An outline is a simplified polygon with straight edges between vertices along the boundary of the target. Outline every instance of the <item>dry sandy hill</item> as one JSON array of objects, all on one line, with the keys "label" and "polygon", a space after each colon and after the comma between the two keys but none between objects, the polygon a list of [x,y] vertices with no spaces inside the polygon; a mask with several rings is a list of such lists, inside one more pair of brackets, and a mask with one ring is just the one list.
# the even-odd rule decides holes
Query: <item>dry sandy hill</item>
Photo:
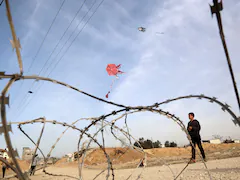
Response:
[{"label": "dry sandy hill", "polygon": [[[158,160],[163,159],[169,163],[179,163],[186,159],[190,158],[191,152],[191,147],[184,148],[180,148],[176,147],[177,148],[160,148],[144,150],[147,156],[147,159],[150,164],[147,165],[159,165],[163,163]],[[144,154],[135,150],[131,149],[123,148],[106,148],[106,151],[112,161],[113,165],[121,165],[125,164],[134,163],[134,167],[144,156]],[[240,144],[220,144],[216,145],[212,144],[204,144],[203,146],[209,159],[219,159],[232,157],[236,157],[240,156]],[[85,166],[95,166],[102,165],[106,164],[106,157],[101,149],[94,149],[92,152],[88,153],[85,159]],[[68,159],[64,158],[59,160],[55,165],[59,167],[68,166],[76,166],[77,162],[66,163]],[[129,166],[124,166],[127,167]]]}]

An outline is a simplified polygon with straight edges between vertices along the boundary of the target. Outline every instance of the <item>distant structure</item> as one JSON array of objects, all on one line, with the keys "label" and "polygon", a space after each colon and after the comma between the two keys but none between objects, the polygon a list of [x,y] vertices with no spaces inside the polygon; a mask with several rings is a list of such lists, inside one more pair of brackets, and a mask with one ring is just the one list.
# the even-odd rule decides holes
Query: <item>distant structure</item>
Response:
[{"label": "distant structure", "polygon": [[221,140],[219,139],[214,139],[209,141],[211,142],[209,143],[214,144],[221,144]]},{"label": "distant structure", "polygon": [[203,143],[217,144],[226,143],[240,143],[240,140],[238,139],[234,139],[234,140],[230,138],[223,141],[219,140],[221,139],[215,138],[217,139],[207,140],[202,140]]},{"label": "distant structure", "polygon": [[84,153],[86,152],[87,154],[91,153],[94,149],[90,148],[88,149],[83,149],[78,152],[80,153],[77,152],[69,153],[64,156],[65,159],[66,157],[66,162],[72,162],[76,161],[80,158],[81,158]]},{"label": "distant structure", "polygon": [[81,150],[79,153],[79,154],[78,156],[78,152],[70,153],[66,155],[67,161],[68,162],[73,162],[78,160],[78,157],[81,157],[84,152],[84,151]]},{"label": "distant structure", "polygon": [[[50,157],[47,162],[47,165],[52,165],[56,163],[59,159],[59,158],[54,157]],[[45,163],[43,158],[39,158],[38,156],[37,160],[38,158],[38,165],[43,166],[44,166]]]},{"label": "distant structure", "polygon": [[33,150],[28,147],[23,147],[22,158],[22,160],[24,160],[28,161],[32,159],[33,154]]},{"label": "distant structure", "polygon": [[219,139],[213,139],[211,140],[202,140],[203,143],[218,144],[221,144],[223,142]]},{"label": "distant structure", "polygon": [[235,143],[240,143],[240,140],[235,139],[234,142]]},{"label": "distant structure", "polygon": [[74,161],[74,157],[73,153],[70,153],[66,155],[67,159],[67,162],[73,162]]},{"label": "distant structure", "polygon": [[6,149],[0,149],[0,157],[5,158],[5,156],[7,160],[9,158],[8,153]]}]

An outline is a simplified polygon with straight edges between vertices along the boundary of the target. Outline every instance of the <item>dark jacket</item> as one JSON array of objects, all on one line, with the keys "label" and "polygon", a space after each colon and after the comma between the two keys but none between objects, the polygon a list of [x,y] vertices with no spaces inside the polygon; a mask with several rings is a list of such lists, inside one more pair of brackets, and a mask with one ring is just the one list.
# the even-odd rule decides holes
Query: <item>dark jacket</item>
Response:
[{"label": "dark jacket", "polygon": [[189,126],[192,126],[192,130],[190,131],[188,130],[189,133],[192,139],[197,140],[201,140],[201,137],[199,133],[201,129],[200,123],[196,120],[192,120],[194,121],[189,121],[188,126],[189,129]]}]

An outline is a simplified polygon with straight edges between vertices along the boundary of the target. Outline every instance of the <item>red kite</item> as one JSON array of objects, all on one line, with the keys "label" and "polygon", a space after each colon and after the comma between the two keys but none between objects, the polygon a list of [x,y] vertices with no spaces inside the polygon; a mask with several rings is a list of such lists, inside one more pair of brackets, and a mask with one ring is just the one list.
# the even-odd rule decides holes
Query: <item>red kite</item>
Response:
[{"label": "red kite", "polygon": [[107,69],[106,67],[106,71],[109,73],[107,74],[111,76],[112,75],[118,76],[116,75],[118,74],[122,74],[123,72],[119,70],[121,68],[121,64],[117,65],[117,66],[114,64],[108,64]]},{"label": "red kite", "polygon": [[106,94],[106,98],[108,98],[108,96],[110,93],[112,89],[112,87],[117,77],[118,79],[118,76],[116,75],[120,74],[125,73],[119,70],[121,68],[121,64],[117,65],[113,64],[108,64],[106,68],[106,70],[109,76],[114,76],[116,77],[113,81],[110,87],[110,91]]}]

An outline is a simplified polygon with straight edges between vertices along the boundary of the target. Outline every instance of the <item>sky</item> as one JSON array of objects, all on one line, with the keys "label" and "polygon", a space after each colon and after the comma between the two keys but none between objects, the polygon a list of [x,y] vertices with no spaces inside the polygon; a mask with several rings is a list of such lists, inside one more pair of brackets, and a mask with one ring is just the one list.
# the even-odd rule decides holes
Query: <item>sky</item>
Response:
[{"label": "sky", "polygon": [[[114,77],[108,76],[106,69],[107,63],[122,64],[121,70],[125,72],[114,84],[109,100],[114,102],[131,106],[140,105],[149,105],[180,96],[192,94],[196,95],[201,94],[218,97],[220,101],[228,103],[233,111],[239,117],[239,111],[226,59],[220,39],[215,14],[212,18],[209,6],[210,0],[169,0],[161,1],[153,0],[147,2],[143,0],[133,1],[124,0],[120,1],[104,0],[90,20],[88,20],[102,0],[89,0],[85,2],[77,0],[65,1],[54,23],[51,25],[63,1],[59,0],[46,1],[34,0],[23,0],[15,1],[9,0],[16,33],[20,40],[22,48],[21,52],[24,70],[24,75],[38,75],[45,76],[65,82],[98,97],[104,98]],[[31,80],[17,81],[9,91],[10,97],[10,106],[7,110],[7,120],[13,122],[25,121],[43,117],[47,119],[70,123],[80,118],[101,116],[119,108],[96,100],[62,86],[46,82],[35,82]],[[201,133],[202,139],[211,139],[213,135],[218,135],[240,139],[239,127],[234,125],[229,114],[222,111],[220,106],[210,103],[206,100],[188,99],[173,102],[160,107],[176,115],[187,125],[189,112],[194,112],[202,127]],[[137,139],[141,137],[148,139],[159,140],[163,143],[167,140],[176,142],[180,145],[187,144],[187,138],[176,123],[166,117],[144,112],[128,116],[128,125],[132,136]],[[226,39],[238,88],[240,83],[239,57],[240,23],[240,3],[236,0],[223,1],[222,19]],[[19,72],[16,55],[9,41],[12,37],[6,14],[5,4],[0,9],[0,70],[10,74]],[[79,133],[69,130],[61,140],[53,152],[53,156],[60,156],[76,150]],[[44,152],[48,152],[53,144],[65,128],[47,123],[40,145]],[[21,154],[23,147],[35,148],[28,139],[13,125],[13,133],[11,137],[13,144]],[[43,124],[23,125],[24,130],[36,141]],[[119,146],[119,142],[111,137],[110,130],[105,130],[106,146]],[[76,126],[83,128],[88,125],[89,121],[80,121]],[[0,148],[5,148],[4,137],[0,136]],[[7,82],[6,80],[0,80],[1,91]],[[146,32],[140,32],[137,28],[141,26],[146,27]],[[118,122],[119,127],[124,127],[124,119]],[[97,129],[93,127],[89,133],[94,133]],[[52,26],[44,41],[43,40],[50,26]],[[34,92],[29,95],[28,90]],[[77,17],[73,19],[78,11]]]}]

